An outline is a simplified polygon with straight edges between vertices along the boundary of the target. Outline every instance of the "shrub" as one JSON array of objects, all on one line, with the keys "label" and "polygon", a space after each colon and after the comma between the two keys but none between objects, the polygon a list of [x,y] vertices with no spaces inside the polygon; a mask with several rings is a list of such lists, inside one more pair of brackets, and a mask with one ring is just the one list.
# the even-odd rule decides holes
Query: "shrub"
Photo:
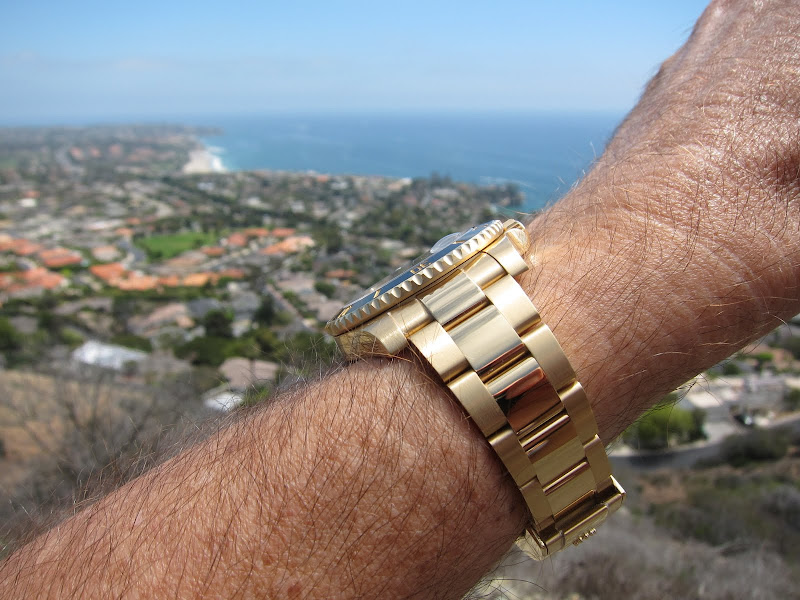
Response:
[{"label": "shrub", "polygon": [[324,295],[329,298],[332,298],[336,292],[336,286],[329,282],[323,280],[319,280],[314,283],[314,287],[316,291]]},{"label": "shrub", "polygon": [[71,329],[66,328],[62,328],[59,333],[59,338],[61,342],[73,348],[78,346],[84,342],[83,336],[79,333]]},{"label": "shrub", "polygon": [[118,345],[147,352],[152,352],[152,344],[149,339],[132,334],[121,334],[112,337],[111,342]]},{"label": "shrub", "polygon": [[784,484],[772,489],[765,491],[761,498],[761,508],[780,519],[787,525],[796,531],[800,533],[800,491],[795,486]]},{"label": "shrub", "polygon": [[791,411],[795,411],[800,409],[800,389],[796,388],[789,388],[786,392],[784,396],[784,402],[787,408]]},{"label": "shrub", "polygon": [[739,375],[743,372],[741,368],[736,362],[730,361],[723,364],[722,369],[722,374],[726,376],[732,376]]},{"label": "shrub", "polygon": [[779,459],[786,455],[789,445],[789,435],[783,430],[755,430],[746,434],[730,436],[723,441],[720,452],[724,461],[733,466],[740,467],[752,462],[770,461]]}]

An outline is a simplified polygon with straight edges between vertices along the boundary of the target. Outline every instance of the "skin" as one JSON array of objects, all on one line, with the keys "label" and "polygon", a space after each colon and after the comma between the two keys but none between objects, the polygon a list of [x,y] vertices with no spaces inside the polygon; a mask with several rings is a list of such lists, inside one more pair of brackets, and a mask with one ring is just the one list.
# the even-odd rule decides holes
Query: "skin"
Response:
[{"label": "skin", "polygon": [[[341,370],[253,412],[81,512],[14,554],[0,568],[0,595],[10,597],[314,597],[458,598],[504,554],[526,522],[521,498],[490,449],[462,412],[413,358],[390,361],[370,360]],[[574,365],[592,403],[603,439],[609,442],[639,414],[667,392],[800,311],[798,296],[800,133],[800,11],[794,2],[714,2],[705,12],[686,45],[663,66],[592,171],[578,187],[531,224],[533,269],[521,280]]]}]

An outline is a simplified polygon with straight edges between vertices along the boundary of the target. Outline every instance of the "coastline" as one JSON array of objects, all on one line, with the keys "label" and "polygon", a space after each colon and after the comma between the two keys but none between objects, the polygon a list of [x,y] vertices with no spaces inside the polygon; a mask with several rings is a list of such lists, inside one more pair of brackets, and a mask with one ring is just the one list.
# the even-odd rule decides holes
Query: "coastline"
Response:
[{"label": "coastline", "polygon": [[191,150],[189,154],[189,160],[182,168],[182,173],[187,174],[220,173],[228,172],[220,156],[214,152],[215,148],[204,146]]},{"label": "coastline", "polygon": [[[524,209],[532,213],[563,195],[588,169],[618,123],[616,114],[554,113],[406,113],[402,112],[375,114],[303,114],[223,115],[215,117],[213,125],[223,133],[208,136],[194,135],[198,147],[204,145],[221,156],[228,170],[266,170],[282,172],[372,175],[387,177],[430,177],[437,173],[440,179],[484,185],[516,184],[525,194]],[[217,152],[213,146],[221,146],[225,151]]]}]

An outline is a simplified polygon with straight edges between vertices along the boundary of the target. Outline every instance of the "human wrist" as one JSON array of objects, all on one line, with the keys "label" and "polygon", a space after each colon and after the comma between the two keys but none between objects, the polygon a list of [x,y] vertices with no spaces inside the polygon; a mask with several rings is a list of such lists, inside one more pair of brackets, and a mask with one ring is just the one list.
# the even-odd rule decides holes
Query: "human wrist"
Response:
[{"label": "human wrist", "polygon": [[[735,162],[719,162],[717,148],[701,146],[692,156],[618,153],[613,163],[601,161],[575,190],[539,217],[530,226],[533,243],[529,259],[534,266],[523,282],[545,321],[551,326],[577,371],[593,405],[603,440],[609,441],[658,398],[766,332],[797,311],[798,270],[796,193],[785,185],[779,192],[774,181],[765,187],[762,173],[748,172]],[[652,140],[652,129],[638,134]],[[627,143],[635,148],[629,131]]]}]

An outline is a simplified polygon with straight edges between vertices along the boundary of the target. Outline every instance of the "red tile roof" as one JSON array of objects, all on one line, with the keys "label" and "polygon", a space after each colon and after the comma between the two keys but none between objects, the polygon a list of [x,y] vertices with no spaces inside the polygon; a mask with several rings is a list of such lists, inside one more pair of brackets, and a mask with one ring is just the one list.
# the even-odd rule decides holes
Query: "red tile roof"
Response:
[{"label": "red tile roof", "polygon": [[26,239],[11,239],[9,247],[5,249],[21,256],[29,256],[35,254],[44,248],[41,245],[30,241]]},{"label": "red tile roof", "polygon": [[158,277],[158,284],[163,286],[170,287],[179,287],[182,281],[180,277],[176,275],[172,275],[168,276]]},{"label": "red tile roof", "polygon": [[217,275],[221,278],[240,279],[244,278],[246,274],[243,269],[233,268],[229,268],[218,272]]},{"label": "red tile roof", "polygon": [[29,289],[40,288],[49,289],[53,289],[63,284],[66,280],[62,275],[50,271],[41,266],[27,271],[22,271],[0,274],[0,288],[9,293],[13,293]]},{"label": "red tile roof", "polygon": [[40,251],[38,255],[44,265],[49,268],[59,268],[71,265],[80,264],[83,260],[82,255],[72,250],[66,248],[59,247]]},{"label": "red tile roof", "polygon": [[117,280],[114,285],[121,290],[132,291],[141,291],[155,289],[158,285],[158,278],[150,275],[138,275],[132,274],[125,278]]},{"label": "red tile roof", "polygon": [[91,273],[109,283],[116,281],[126,273],[125,267],[120,262],[113,263],[93,265],[89,269]]},{"label": "red tile roof", "polygon": [[227,239],[227,245],[237,247],[242,247],[246,245],[248,240],[247,236],[243,233],[239,232],[233,232]]},{"label": "red tile roof", "polygon": [[294,235],[296,231],[294,228],[277,228],[272,231],[272,235],[279,238],[285,238]]},{"label": "red tile roof", "polygon": [[215,275],[212,273],[202,272],[200,273],[194,273],[186,276],[183,280],[183,285],[189,287],[201,287],[205,285],[210,282]]},{"label": "red tile roof", "polygon": [[356,272],[351,269],[335,269],[329,271],[325,273],[325,278],[340,279],[349,279],[355,276]]},{"label": "red tile roof", "polygon": [[262,254],[269,255],[275,255],[295,253],[302,251],[305,248],[314,246],[314,241],[308,236],[303,235],[299,236],[293,236],[271,245],[264,248],[260,251]]}]

